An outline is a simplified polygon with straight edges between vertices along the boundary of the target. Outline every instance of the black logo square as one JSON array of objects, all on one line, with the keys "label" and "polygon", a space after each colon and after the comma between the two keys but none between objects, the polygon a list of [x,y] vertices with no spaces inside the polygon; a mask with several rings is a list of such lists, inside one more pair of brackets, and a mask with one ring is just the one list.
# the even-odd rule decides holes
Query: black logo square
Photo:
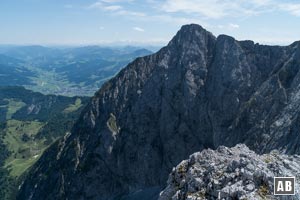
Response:
[{"label": "black logo square", "polygon": [[274,195],[295,195],[295,177],[274,177]]}]

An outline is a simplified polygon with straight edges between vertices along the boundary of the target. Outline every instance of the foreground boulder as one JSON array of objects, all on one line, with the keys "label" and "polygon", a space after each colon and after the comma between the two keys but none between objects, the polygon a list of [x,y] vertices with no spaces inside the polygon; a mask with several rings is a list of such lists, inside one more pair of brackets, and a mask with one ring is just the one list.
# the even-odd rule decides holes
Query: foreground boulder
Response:
[{"label": "foreground boulder", "polygon": [[[300,162],[300,156],[296,155],[290,156],[284,155],[274,151],[269,154],[259,155],[250,150],[244,145],[240,144],[232,148],[228,148],[223,146],[214,151],[209,149],[191,155],[188,160],[182,161],[172,172],[169,177],[167,187],[161,192],[159,200],[177,200],[186,199],[191,200],[214,199],[224,199],[228,200],[235,199],[255,200],[262,199],[300,199],[298,188],[299,188]],[[274,187],[273,182],[274,176],[296,176],[296,196],[273,196]]]}]

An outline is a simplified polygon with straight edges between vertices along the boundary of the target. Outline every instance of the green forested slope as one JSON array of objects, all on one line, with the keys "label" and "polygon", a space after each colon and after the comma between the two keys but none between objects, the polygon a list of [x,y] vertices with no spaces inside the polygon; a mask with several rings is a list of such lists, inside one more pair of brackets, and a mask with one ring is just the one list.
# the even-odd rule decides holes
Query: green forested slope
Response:
[{"label": "green forested slope", "polygon": [[88,102],[88,97],[67,97],[52,95],[45,95],[27,90],[22,87],[0,87],[0,175],[0,199],[13,199],[18,185],[27,169],[31,167],[39,158],[45,149],[56,140],[68,132],[79,115],[84,106]]}]

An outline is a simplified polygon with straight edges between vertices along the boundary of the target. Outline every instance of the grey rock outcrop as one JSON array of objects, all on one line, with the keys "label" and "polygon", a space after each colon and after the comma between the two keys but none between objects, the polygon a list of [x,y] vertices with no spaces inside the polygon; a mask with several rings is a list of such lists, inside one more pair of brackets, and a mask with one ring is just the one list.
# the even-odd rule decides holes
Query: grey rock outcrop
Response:
[{"label": "grey rock outcrop", "polygon": [[73,128],[71,135],[59,141],[46,151],[30,172],[19,192],[18,199],[119,199],[120,197],[157,191],[164,186],[172,168],[191,154],[207,148],[215,148],[221,145],[232,146],[244,142],[249,148],[259,152],[269,152],[274,149],[289,153],[300,153],[299,121],[300,106],[299,102],[300,98],[300,43],[296,42],[286,47],[258,45],[251,41],[238,41],[231,37],[224,35],[216,37],[198,25],[184,25],[168,45],[155,54],[137,59],[131,63],[115,77],[102,86],[92,99]]},{"label": "grey rock outcrop", "polygon": [[159,200],[194,200],[217,199],[233,200],[234,199],[256,200],[265,199],[300,199],[299,190],[297,189],[295,196],[273,196],[274,186],[274,177],[281,177],[283,176],[296,177],[296,188],[300,186],[300,155],[287,156],[274,151],[269,154],[259,155],[249,149],[244,145],[238,145],[231,148],[222,146],[214,150],[208,149],[191,155],[188,160],[184,160],[177,166],[173,170],[169,177],[167,186],[160,194]]}]

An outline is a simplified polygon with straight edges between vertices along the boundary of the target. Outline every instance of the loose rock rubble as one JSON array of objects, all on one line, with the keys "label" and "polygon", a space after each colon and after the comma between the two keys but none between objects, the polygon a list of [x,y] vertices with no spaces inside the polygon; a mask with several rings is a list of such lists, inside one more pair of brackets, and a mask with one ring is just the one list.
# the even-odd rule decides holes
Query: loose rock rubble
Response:
[{"label": "loose rock rubble", "polygon": [[[182,161],[172,172],[169,177],[167,186],[160,194],[159,200],[179,200],[183,199],[190,200],[215,199],[224,199],[228,200],[239,199],[249,200],[266,199],[300,199],[298,188],[300,179],[300,156],[296,155],[290,156],[280,154],[274,151],[269,154],[258,155],[242,143],[232,148],[222,146],[215,150],[205,150],[191,155],[188,160]],[[274,176],[296,176],[296,196],[273,196],[274,187],[273,182]]]}]

